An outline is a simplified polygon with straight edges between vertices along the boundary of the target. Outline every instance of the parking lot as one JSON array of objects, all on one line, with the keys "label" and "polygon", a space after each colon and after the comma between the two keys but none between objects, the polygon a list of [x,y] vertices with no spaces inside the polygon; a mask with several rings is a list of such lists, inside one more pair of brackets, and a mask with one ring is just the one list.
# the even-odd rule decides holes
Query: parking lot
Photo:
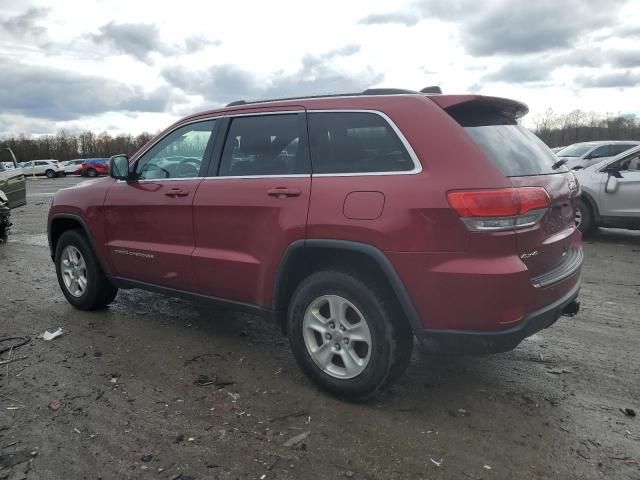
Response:
[{"label": "parking lot", "polygon": [[[10,353],[13,358],[26,358],[0,366],[0,460],[0,480],[29,468],[29,479],[93,478],[234,479],[310,479],[314,478],[399,479],[640,479],[640,419],[632,415],[640,410],[640,232],[606,229],[585,240],[585,263],[579,316],[560,319],[556,325],[531,337],[511,353],[476,357],[433,356],[416,348],[410,367],[392,391],[366,404],[343,403],[318,390],[297,368],[287,342],[277,327],[251,315],[194,304],[141,291],[121,291],[109,310],[89,313],[72,309],[59,290],[46,241],[46,217],[53,192],[83,180],[68,177],[28,181],[28,205],[13,212],[14,227],[8,243],[0,246],[0,337],[30,335],[32,342]],[[49,342],[36,338],[40,333],[62,327],[64,335]],[[9,454],[30,455],[32,460],[7,468]]]}]

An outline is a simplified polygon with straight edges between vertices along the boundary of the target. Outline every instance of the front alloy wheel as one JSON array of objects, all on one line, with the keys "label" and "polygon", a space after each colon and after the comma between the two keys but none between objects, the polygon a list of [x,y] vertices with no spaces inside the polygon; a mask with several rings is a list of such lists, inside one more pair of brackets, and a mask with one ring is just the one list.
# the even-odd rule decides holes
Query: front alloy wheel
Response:
[{"label": "front alloy wheel", "polygon": [[69,245],[64,248],[61,257],[61,273],[64,284],[68,292],[75,297],[79,298],[83,295],[87,288],[88,283],[87,276],[87,270],[85,261],[80,251],[74,245]]}]

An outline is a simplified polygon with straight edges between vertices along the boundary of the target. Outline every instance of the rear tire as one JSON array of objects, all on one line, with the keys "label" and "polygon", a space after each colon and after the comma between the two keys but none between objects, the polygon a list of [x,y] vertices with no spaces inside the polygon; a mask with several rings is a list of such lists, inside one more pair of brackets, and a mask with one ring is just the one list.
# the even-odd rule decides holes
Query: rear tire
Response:
[{"label": "rear tire", "polygon": [[96,177],[97,175],[97,171],[95,169],[91,168],[87,170],[87,176],[90,177]]},{"label": "rear tire", "polygon": [[[288,313],[288,330],[291,347],[297,361],[304,373],[320,387],[338,397],[353,400],[364,400],[376,395],[397,380],[409,364],[413,347],[413,333],[389,293],[379,285],[361,280],[356,273],[338,270],[326,270],[312,274],[301,283],[292,296]],[[332,310],[345,313],[337,315]]]},{"label": "rear tire", "polygon": [[[67,300],[75,307],[81,310],[92,310],[104,308],[111,303],[117,294],[118,290],[108,279],[103,271],[97,258],[84,234],[78,229],[63,232],[57,243],[55,257],[55,263],[57,276],[60,287]],[[69,257],[82,260],[74,264],[69,261]]]},{"label": "rear tire", "polygon": [[576,225],[579,230],[584,234],[582,235],[587,235],[593,231],[595,227],[594,222],[594,215],[590,205],[583,198],[578,199],[576,218]]},{"label": "rear tire", "polygon": [[55,171],[49,169],[45,171],[45,173],[46,177],[50,179],[54,178],[56,175]]}]

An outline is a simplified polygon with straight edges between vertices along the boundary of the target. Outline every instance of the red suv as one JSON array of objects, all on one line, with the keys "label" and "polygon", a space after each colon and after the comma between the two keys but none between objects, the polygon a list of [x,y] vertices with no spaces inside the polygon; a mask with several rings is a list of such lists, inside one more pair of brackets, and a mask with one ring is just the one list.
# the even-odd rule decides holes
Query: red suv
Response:
[{"label": "red suv", "polygon": [[357,94],[234,103],[224,108],[183,118],[156,137],[130,159],[123,155],[110,158],[110,176],[87,187],[66,188],[56,194],[48,217],[49,241],[61,289],[70,303],[80,309],[98,309],[112,302],[119,288],[140,288],[168,294],[228,303],[272,316],[288,335],[296,359],[304,372],[323,388],[341,397],[366,398],[386,387],[402,373],[411,357],[414,335],[430,350],[449,352],[499,352],[513,349],[526,337],[554,323],[561,315],[577,313],[582,261],[581,236],[575,225],[575,209],[579,188],[574,177],[539,139],[517,123],[528,107],[514,100],[474,95],[429,95],[411,91],[384,89]]},{"label": "red suv", "polygon": [[74,173],[82,176],[95,177],[108,174],[109,160],[108,158],[90,158],[85,160],[80,167]]}]

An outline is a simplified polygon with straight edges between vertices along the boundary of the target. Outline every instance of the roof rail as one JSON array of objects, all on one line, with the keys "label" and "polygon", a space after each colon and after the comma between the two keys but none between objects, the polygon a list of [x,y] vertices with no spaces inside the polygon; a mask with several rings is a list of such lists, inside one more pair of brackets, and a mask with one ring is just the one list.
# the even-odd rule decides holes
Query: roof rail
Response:
[{"label": "roof rail", "polygon": [[384,95],[405,94],[416,94],[421,93],[413,90],[392,88],[371,88],[363,91],[360,95]]},{"label": "roof rail", "polygon": [[420,90],[420,93],[429,94],[442,94],[442,89],[438,86],[428,86]]},{"label": "roof rail", "polygon": [[228,103],[225,107],[239,106],[239,105],[263,103],[278,101],[309,99],[332,97],[379,95],[397,95],[408,94],[419,95],[420,93],[427,94],[441,94],[442,92],[439,86],[431,86],[423,89],[419,92],[414,90],[394,88],[370,88],[358,93],[328,94],[280,98],[257,100],[253,101],[239,100]]}]

